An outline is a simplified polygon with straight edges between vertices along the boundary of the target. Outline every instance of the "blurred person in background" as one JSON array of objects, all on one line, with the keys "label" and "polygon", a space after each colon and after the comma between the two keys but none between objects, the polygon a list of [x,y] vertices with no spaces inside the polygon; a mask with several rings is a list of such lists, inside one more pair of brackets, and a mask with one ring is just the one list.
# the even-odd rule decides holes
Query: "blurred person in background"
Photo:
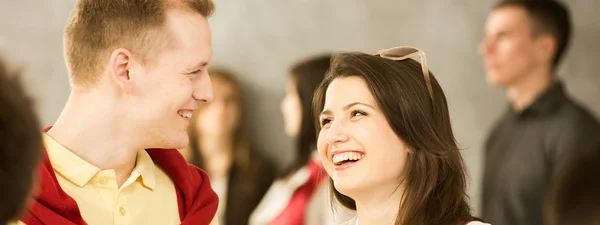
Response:
[{"label": "blurred person in background", "polygon": [[284,120],[285,131],[288,136],[295,138],[296,144],[295,152],[296,156],[295,160],[278,178],[273,184],[251,217],[250,225],[323,225],[335,223],[331,208],[327,198],[325,179],[326,175],[323,170],[316,151],[316,131],[312,120],[311,103],[314,91],[323,78],[330,65],[330,55],[323,55],[310,58],[298,63],[291,68],[286,88],[286,94],[281,103],[281,110]]},{"label": "blurred person in background", "polygon": [[6,224],[10,222],[15,223],[27,203],[26,199],[32,192],[35,182],[37,169],[42,153],[42,137],[40,131],[41,127],[34,108],[34,103],[20,82],[21,74],[9,71],[6,64],[0,58],[0,225]]},{"label": "blurred person in background", "polygon": [[552,181],[545,204],[545,212],[546,225],[600,225],[600,178],[600,146],[600,136],[598,136],[586,150],[579,154],[573,156]]},{"label": "blurred person in background", "polygon": [[219,197],[220,203],[217,212],[217,216],[221,225],[247,225],[250,215],[274,180],[276,173],[275,167],[270,163],[257,151],[250,144],[246,127],[243,99],[244,94],[241,85],[234,75],[225,70],[211,70],[209,72],[213,86],[214,94],[213,101],[200,107],[192,117],[191,127],[189,127],[190,143],[183,153],[187,161],[207,171],[213,188]]},{"label": "blurred person in background", "polygon": [[558,173],[552,181],[545,204],[545,213],[546,225],[600,225],[600,181],[599,177],[600,171],[600,136],[598,136],[586,150],[572,157]]},{"label": "blurred person in background", "polygon": [[485,29],[485,38],[480,47],[485,63],[487,81],[490,85],[505,89],[509,104],[508,108],[492,129],[485,145],[485,165],[482,202],[483,219],[495,225],[527,225],[543,223],[543,197],[548,188],[551,178],[564,163],[566,158],[581,151],[581,144],[586,142],[600,132],[600,125],[591,113],[568,96],[557,74],[557,68],[567,49],[571,36],[571,20],[569,11],[564,4],[553,0],[506,0],[497,4],[487,18]]}]

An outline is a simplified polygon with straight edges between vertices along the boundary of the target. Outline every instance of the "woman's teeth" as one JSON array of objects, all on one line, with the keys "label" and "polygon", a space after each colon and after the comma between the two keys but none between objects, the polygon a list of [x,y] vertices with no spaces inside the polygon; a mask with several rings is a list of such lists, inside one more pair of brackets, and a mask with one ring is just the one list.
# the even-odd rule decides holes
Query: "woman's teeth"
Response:
[{"label": "woman's teeth", "polygon": [[332,160],[334,164],[339,165],[344,164],[342,163],[353,161],[357,161],[363,158],[364,154],[356,152],[344,152],[346,153],[342,153],[334,155]]}]

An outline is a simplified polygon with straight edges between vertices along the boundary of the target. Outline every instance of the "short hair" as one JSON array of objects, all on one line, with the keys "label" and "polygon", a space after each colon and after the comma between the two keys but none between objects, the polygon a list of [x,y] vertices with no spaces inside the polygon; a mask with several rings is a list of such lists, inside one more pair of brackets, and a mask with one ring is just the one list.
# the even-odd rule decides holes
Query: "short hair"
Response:
[{"label": "short hair", "polygon": [[600,181],[598,178],[598,171],[600,171],[600,135],[592,143],[586,147],[584,152],[573,156],[567,163],[558,173],[556,177],[552,180],[551,186],[545,206],[545,214],[546,224],[551,225],[569,225],[573,224],[582,225],[596,225],[600,224]]},{"label": "short hair", "polygon": [[186,9],[199,13],[207,18],[213,14],[214,6],[212,0],[128,0],[78,0],[64,31],[64,39],[65,57],[71,80],[71,85],[78,85],[89,86],[97,83],[103,68],[103,63],[115,48],[123,47],[130,51],[143,63],[148,63],[152,58],[153,53],[169,46],[169,32],[165,32],[166,10],[171,9]]},{"label": "short hair", "polygon": [[553,0],[502,0],[495,7],[495,9],[510,6],[522,8],[531,20],[533,24],[533,29],[532,31],[534,35],[549,34],[555,38],[556,42],[556,49],[552,61],[552,68],[555,69],[557,67],[565,53],[570,41],[572,30],[570,11],[568,9],[563,3]]},{"label": "short hair", "polygon": [[17,219],[22,210],[25,206],[26,199],[32,188],[35,172],[42,153],[42,141],[41,130],[33,105],[31,98],[27,95],[19,80],[20,76],[17,72],[9,72],[4,63],[0,59],[0,199],[2,199],[0,206],[0,224],[6,224],[8,221]]}]

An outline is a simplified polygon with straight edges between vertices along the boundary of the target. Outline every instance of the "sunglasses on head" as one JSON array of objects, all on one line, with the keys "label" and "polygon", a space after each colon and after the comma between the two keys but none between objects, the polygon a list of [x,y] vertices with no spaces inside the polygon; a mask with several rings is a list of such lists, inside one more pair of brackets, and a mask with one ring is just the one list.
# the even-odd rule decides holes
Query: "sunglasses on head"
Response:
[{"label": "sunglasses on head", "polygon": [[430,76],[427,64],[426,57],[424,52],[416,48],[408,46],[402,46],[386,49],[378,50],[374,55],[378,55],[382,58],[384,58],[392,60],[399,61],[418,56],[421,64],[423,74],[426,84],[430,98],[434,99],[433,98],[433,93],[430,80]]}]

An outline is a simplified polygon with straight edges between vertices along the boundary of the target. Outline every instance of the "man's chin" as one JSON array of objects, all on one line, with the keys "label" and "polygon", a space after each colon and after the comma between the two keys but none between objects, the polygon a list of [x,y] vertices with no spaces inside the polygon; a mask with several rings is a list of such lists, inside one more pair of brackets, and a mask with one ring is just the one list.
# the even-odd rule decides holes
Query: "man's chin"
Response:
[{"label": "man's chin", "polygon": [[506,81],[502,79],[499,75],[495,74],[489,74],[486,76],[486,80],[489,85],[497,87],[503,87],[507,86]]},{"label": "man's chin", "polygon": [[185,141],[181,140],[176,142],[167,143],[163,143],[160,145],[158,146],[161,146],[156,148],[163,149],[183,149],[187,147],[188,147],[189,143],[189,139],[186,138]]},{"label": "man's chin", "polygon": [[188,136],[186,134],[186,136],[182,142],[181,141],[179,148],[177,149],[180,149],[188,147],[188,146],[190,142],[190,140]]},{"label": "man's chin", "polygon": [[182,142],[178,143],[171,147],[171,148],[178,149],[182,149],[187,148],[189,144],[189,140],[187,138],[185,142]]}]

